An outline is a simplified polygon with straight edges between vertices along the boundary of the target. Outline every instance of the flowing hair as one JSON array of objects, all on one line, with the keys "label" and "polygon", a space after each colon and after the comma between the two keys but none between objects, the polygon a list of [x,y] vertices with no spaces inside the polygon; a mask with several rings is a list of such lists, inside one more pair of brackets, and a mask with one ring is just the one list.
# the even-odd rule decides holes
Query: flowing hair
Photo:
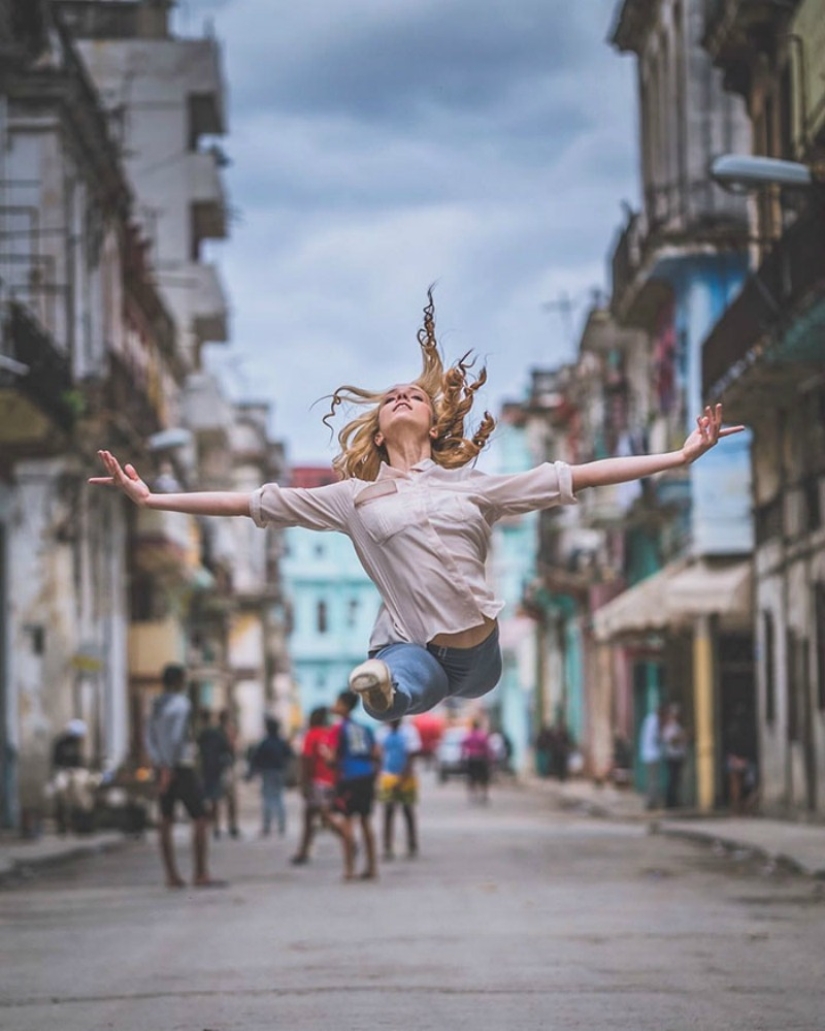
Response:
[{"label": "flowing hair", "polygon": [[[480,424],[469,437],[465,435],[465,421],[472,407],[476,392],[487,382],[486,368],[482,368],[477,377],[471,378],[470,371],[474,364],[470,352],[465,353],[454,365],[445,370],[435,335],[435,308],[431,286],[427,292],[428,301],[423,311],[423,325],[417,335],[422,355],[422,372],[413,383],[428,395],[433,411],[433,437],[431,444],[433,461],[444,468],[458,468],[475,459],[486,444],[495,427],[495,421],[489,412],[485,412]],[[350,385],[342,385],[330,397],[330,410],[322,421],[332,430],[330,422],[341,404],[369,406],[368,410],[347,422],[337,436],[340,452],[331,464],[343,478],[355,478],[371,481],[376,479],[381,463],[387,459],[386,449],[374,442],[378,432],[380,403],[386,394]]]}]

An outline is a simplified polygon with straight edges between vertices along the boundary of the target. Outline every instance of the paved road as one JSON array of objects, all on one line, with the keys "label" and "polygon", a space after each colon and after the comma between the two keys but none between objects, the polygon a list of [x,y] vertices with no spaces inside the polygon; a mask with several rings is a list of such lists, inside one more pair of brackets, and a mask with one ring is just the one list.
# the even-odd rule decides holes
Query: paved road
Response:
[{"label": "paved road", "polygon": [[312,865],[296,870],[286,862],[293,840],[256,840],[220,841],[214,851],[214,870],[232,881],[226,891],[168,892],[160,884],[153,840],[36,875],[34,879],[0,891],[0,1026],[6,1031],[99,1031],[251,1031],[380,1031],[572,1029],[822,1031],[824,1014],[825,896],[823,885],[687,842],[648,835],[644,825],[594,819],[552,809],[547,798],[516,789],[498,789],[488,809],[469,806],[459,785],[427,786],[422,809],[422,856],[383,865],[379,883],[341,883],[338,847],[330,837],[321,838]]}]

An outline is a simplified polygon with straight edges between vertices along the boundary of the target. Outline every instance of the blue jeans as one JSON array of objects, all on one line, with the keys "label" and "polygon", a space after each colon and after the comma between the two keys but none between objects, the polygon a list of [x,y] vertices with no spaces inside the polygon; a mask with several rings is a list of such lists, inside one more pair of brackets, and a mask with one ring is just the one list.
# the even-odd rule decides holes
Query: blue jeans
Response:
[{"label": "blue jeans", "polygon": [[488,637],[478,645],[465,649],[438,647],[430,644],[425,647],[407,643],[393,643],[370,654],[385,662],[390,669],[395,695],[391,709],[378,714],[365,704],[365,709],[373,718],[384,722],[429,711],[446,698],[476,699],[492,691],[501,676],[502,663],[497,626]]},{"label": "blue jeans", "polygon": [[285,833],[286,821],[286,812],[283,797],[285,782],[285,771],[276,769],[265,769],[261,771],[262,781],[262,829],[264,834],[269,834],[273,816],[277,819],[278,832],[281,836]]}]

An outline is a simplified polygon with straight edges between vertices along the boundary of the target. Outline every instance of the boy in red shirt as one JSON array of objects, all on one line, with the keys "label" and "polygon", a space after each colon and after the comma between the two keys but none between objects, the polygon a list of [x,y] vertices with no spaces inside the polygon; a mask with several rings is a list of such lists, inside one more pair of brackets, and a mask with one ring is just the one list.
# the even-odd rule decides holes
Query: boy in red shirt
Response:
[{"label": "boy in red shirt", "polygon": [[336,780],[332,739],[333,728],[328,725],[329,710],[326,706],[315,708],[310,714],[309,725],[302,745],[300,783],[304,800],[303,834],[298,850],[291,860],[294,865],[304,865],[309,859],[310,849],[318,820],[324,826],[341,836],[340,827],[331,817]]}]

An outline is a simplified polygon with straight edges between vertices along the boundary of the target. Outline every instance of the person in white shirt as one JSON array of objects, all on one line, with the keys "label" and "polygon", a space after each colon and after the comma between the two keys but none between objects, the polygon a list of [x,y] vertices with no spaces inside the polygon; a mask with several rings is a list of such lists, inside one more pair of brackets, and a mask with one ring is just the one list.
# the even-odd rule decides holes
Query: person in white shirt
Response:
[{"label": "person in white shirt", "polygon": [[722,406],[707,407],[681,449],[663,454],[609,458],[575,466],[558,461],[513,475],[486,475],[471,466],[495,427],[493,418],[486,412],[479,428],[468,437],[464,426],[477,390],[487,379],[484,369],[473,381],[467,355],[445,371],[436,340],[433,300],[430,292],[418,338],[424,365],[419,379],[377,393],[348,385],[333,393],[330,418],[341,404],[363,405],[366,411],[346,424],[337,437],[342,450],[333,463],[342,478],[338,483],[305,489],[266,484],[251,494],[236,492],[153,493],[130,464],[123,467],[107,449],[98,453],[108,475],[90,478],[90,483],[118,487],[139,506],[198,515],[251,516],[257,525],[333,530],[349,536],[364,568],[377,587],[383,601],[370,642],[368,659],[350,673],[350,688],[361,696],[368,714],[387,722],[431,709],[446,697],[478,698],[495,688],[502,667],[496,617],[502,606],[486,582],[485,569],[492,524],[501,517],[575,502],[575,494],[583,488],[626,482],[690,464],[726,436],[744,427],[721,428]]},{"label": "person in white shirt", "polygon": [[661,738],[663,706],[659,706],[651,709],[644,718],[640,729],[639,748],[640,758],[645,767],[646,777],[646,807],[650,810],[658,808],[661,802],[661,774],[662,742]]}]

